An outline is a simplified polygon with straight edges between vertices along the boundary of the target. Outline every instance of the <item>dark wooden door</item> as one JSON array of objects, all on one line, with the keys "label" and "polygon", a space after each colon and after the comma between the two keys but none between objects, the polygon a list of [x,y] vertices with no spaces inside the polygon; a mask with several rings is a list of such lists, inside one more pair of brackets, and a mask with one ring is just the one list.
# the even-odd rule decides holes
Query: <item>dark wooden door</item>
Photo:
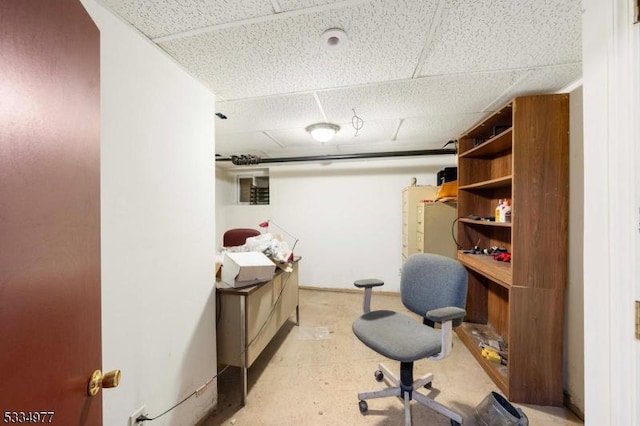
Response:
[{"label": "dark wooden door", "polygon": [[64,425],[100,425],[102,421],[101,393],[92,398],[87,396],[86,389],[92,370],[101,369],[99,120],[99,31],[78,0],[0,0],[0,417],[0,423],[30,423],[46,415],[45,423]]}]

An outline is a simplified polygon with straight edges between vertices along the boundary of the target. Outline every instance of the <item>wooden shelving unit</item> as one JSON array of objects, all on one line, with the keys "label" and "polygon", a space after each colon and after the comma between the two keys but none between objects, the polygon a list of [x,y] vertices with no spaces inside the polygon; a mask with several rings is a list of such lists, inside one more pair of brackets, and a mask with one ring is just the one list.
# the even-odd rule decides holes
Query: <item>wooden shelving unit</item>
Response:
[{"label": "wooden shelving unit", "polygon": [[[480,364],[509,400],[513,402],[547,405],[561,405],[563,400],[562,388],[563,310],[564,291],[567,275],[568,152],[569,99],[567,94],[518,97],[459,137],[458,178],[458,241],[465,250],[477,246],[482,248],[505,247],[512,256],[511,263],[498,262],[491,256],[458,252],[457,258],[469,271],[469,285],[465,323],[457,329],[458,335]],[[503,341],[508,351],[507,366],[488,361],[482,357],[478,346],[483,335]],[[470,216],[492,217],[499,199],[511,199],[512,223],[501,223],[471,219]]]}]

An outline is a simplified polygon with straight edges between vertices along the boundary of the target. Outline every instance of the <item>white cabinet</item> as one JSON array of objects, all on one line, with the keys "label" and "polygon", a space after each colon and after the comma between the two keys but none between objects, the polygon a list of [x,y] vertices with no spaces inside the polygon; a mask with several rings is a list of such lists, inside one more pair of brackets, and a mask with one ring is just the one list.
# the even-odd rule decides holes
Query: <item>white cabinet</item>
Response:
[{"label": "white cabinet", "polygon": [[423,200],[434,200],[437,194],[438,187],[434,186],[410,186],[403,189],[402,194],[402,259],[402,264],[410,254],[417,253],[417,207]]},{"label": "white cabinet", "polygon": [[458,230],[453,228],[457,217],[457,204],[452,202],[422,202],[417,205],[416,246],[417,253],[430,253],[437,254],[453,258],[457,258],[457,245],[454,239]]}]

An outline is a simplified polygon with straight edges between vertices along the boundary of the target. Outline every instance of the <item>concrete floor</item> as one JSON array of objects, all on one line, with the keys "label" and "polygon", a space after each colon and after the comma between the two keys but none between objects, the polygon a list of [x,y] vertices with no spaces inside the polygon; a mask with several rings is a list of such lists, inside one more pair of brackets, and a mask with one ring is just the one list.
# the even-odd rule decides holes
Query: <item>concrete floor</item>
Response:
[{"label": "concrete floor", "polygon": [[[374,380],[373,374],[380,362],[397,374],[399,367],[398,363],[385,359],[366,347],[352,334],[351,323],[362,311],[362,294],[300,289],[300,327],[296,326],[293,315],[249,370],[247,403],[243,408],[240,403],[240,374],[238,368],[230,367],[218,377],[218,404],[211,416],[202,422],[200,426],[230,425],[403,425],[403,404],[397,397],[368,400],[369,409],[365,416],[359,412],[357,392],[378,390],[384,386]],[[452,355],[441,361],[419,361],[414,364],[414,374],[416,378],[430,372],[435,374],[430,396],[462,414],[464,425],[475,425],[474,409],[490,391],[499,391],[455,334]],[[523,410],[532,425],[583,425],[581,421],[565,407],[549,407],[515,404]],[[449,419],[413,401],[412,406],[412,420],[414,425],[449,425]],[[397,296],[374,294],[372,309],[389,309],[406,311]]]}]

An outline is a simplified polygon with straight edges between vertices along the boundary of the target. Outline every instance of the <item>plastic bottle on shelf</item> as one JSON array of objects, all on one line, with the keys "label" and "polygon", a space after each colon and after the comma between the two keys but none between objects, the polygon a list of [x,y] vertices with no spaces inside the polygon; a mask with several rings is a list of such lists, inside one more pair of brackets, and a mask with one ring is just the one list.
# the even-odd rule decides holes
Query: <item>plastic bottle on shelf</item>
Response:
[{"label": "plastic bottle on shelf", "polygon": [[511,203],[509,199],[506,199],[504,203],[504,207],[502,213],[502,221],[505,222],[511,222],[512,216],[512,210]]},{"label": "plastic bottle on shelf", "polygon": [[502,220],[502,214],[501,216],[502,210],[503,201],[501,198],[498,202],[498,204],[495,210],[495,222],[501,222]]}]

